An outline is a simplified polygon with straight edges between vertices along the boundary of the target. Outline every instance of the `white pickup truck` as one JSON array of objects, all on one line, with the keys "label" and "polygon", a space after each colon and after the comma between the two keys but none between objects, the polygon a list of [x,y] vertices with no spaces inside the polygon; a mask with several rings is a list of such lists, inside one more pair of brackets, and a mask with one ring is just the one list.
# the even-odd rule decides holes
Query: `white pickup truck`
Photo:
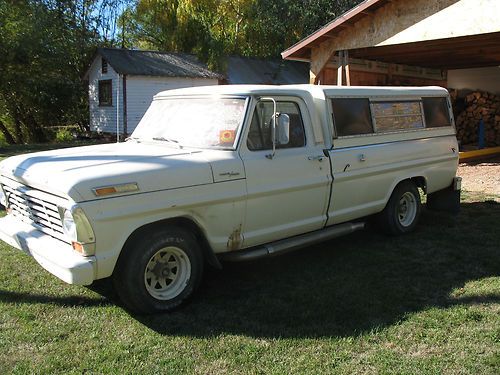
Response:
[{"label": "white pickup truck", "polygon": [[455,178],[458,159],[458,149],[448,92],[443,88],[347,87],[300,85],[294,86],[241,86],[235,85],[174,90],[157,94],[138,127],[126,142],[49,151],[11,157],[0,164],[1,202],[9,212],[0,222],[0,239],[32,255],[42,267],[68,283],[84,285],[112,276],[119,296],[128,308],[140,313],[171,310],[187,299],[199,285],[206,263],[220,268],[220,258],[237,261],[277,254],[362,229],[365,217],[374,216],[384,231],[395,234],[411,231],[416,225],[420,210],[420,189],[428,195],[428,204],[456,206],[460,191],[459,178]]}]

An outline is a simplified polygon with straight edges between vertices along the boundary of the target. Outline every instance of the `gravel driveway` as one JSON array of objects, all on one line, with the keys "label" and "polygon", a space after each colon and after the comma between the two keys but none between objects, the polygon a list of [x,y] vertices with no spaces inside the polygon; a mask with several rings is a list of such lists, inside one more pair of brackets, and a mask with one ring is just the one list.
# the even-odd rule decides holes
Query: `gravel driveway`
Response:
[{"label": "gravel driveway", "polygon": [[500,156],[495,156],[497,157],[477,161],[467,162],[459,164],[457,175],[462,177],[462,190],[483,192],[489,194],[500,195]]}]

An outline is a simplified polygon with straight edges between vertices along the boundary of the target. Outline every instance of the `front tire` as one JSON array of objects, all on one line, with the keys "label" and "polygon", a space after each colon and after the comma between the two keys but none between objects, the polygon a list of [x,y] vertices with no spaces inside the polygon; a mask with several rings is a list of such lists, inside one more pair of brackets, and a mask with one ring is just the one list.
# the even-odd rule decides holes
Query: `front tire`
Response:
[{"label": "front tire", "polygon": [[396,186],[384,210],[380,213],[378,218],[379,226],[387,233],[391,235],[399,235],[413,231],[417,224],[420,215],[421,205],[420,195],[416,186],[412,181],[404,181]]},{"label": "front tire", "polygon": [[172,227],[155,231],[145,232],[125,247],[119,259],[113,276],[115,288],[122,301],[129,310],[140,314],[170,311],[178,307],[192,295],[201,282],[204,264],[201,250],[194,236],[183,228]]}]

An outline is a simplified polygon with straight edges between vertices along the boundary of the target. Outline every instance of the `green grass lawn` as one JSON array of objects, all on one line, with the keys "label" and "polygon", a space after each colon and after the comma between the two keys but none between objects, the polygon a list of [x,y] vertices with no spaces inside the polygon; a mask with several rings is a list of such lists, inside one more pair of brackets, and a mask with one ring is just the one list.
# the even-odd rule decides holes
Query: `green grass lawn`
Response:
[{"label": "green grass lawn", "polygon": [[457,217],[423,210],[420,224],[415,232],[401,237],[386,237],[371,229],[282,256],[245,264],[226,264],[224,271],[209,271],[200,290],[189,305],[173,313],[146,317],[131,315],[121,307],[107,282],[88,288],[68,285],[47,273],[33,259],[6,245],[0,243],[0,373],[184,373],[217,374],[231,373],[268,374],[364,373],[373,374],[499,374],[500,367],[500,205],[487,196],[463,192],[462,212]]}]

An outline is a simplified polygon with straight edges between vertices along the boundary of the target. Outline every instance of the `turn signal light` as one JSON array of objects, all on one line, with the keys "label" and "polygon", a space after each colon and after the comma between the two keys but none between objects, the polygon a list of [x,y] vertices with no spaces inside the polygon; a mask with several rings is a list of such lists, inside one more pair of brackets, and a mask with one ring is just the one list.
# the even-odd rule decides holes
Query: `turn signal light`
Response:
[{"label": "turn signal light", "polygon": [[72,244],[73,249],[77,252],[83,255],[85,255],[83,245],[77,242],[73,241]]},{"label": "turn signal light", "polygon": [[128,183],[108,186],[98,187],[92,189],[95,195],[98,196],[104,196],[119,193],[126,193],[139,191],[138,183],[132,182]]},{"label": "turn signal light", "polygon": [[105,187],[103,188],[97,188],[94,190],[96,195],[99,196],[111,194],[117,193],[117,191],[115,187]]}]

